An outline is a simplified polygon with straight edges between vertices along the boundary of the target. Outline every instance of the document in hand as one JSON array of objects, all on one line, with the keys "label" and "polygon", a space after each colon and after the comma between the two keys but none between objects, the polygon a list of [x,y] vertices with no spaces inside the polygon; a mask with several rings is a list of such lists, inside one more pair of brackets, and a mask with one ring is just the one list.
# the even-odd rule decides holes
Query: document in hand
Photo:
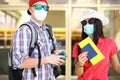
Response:
[{"label": "document in hand", "polygon": [[90,62],[94,65],[98,63],[105,58],[104,57],[104,56],[94,43],[91,39],[92,38],[88,37],[86,38],[80,42],[78,44],[80,48],[81,48],[83,52],[87,51],[88,53],[88,60],[90,60]]}]

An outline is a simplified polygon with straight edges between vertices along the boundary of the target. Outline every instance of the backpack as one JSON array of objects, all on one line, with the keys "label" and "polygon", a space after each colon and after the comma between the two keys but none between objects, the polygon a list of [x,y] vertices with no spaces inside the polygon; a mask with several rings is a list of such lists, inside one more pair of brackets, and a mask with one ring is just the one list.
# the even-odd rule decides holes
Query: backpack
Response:
[{"label": "backpack", "polygon": [[[8,54],[8,60],[9,68],[8,66],[9,70],[8,75],[9,80],[22,80],[22,73],[24,69],[20,69],[18,68],[14,69],[13,66],[13,61],[12,60],[13,56],[12,58],[13,54],[13,46],[12,46],[9,51]],[[29,51],[29,55],[30,57],[35,47],[38,47],[38,53],[39,51],[38,56],[39,56],[38,59],[39,59],[38,68],[40,68],[41,56],[40,50],[38,44],[37,46],[38,34],[36,30],[32,25],[30,22],[28,22],[26,23],[21,25],[20,27],[24,25],[27,25],[31,31],[31,39]],[[53,42],[54,42],[52,31],[52,29],[50,25],[46,24],[47,28],[48,29],[46,29],[50,37],[48,38],[51,39],[52,39],[53,49],[51,52],[52,54],[55,49],[55,46]],[[56,66],[57,67],[52,68],[54,69],[53,72],[55,76],[56,77],[60,75],[61,73],[61,68]],[[37,76],[35,70],[35,68],[31,68],[32,74],[33,72],[34,77]]]}]

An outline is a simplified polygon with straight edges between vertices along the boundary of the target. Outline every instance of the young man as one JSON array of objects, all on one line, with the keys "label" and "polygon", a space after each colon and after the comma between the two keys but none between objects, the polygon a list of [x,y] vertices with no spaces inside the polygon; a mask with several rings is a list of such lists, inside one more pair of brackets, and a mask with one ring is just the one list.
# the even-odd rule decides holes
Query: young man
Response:
[{"label": "young man", "polygon": [[[46,30],[47,27],[43,21],[44,21],[47,15],[49,8],[48,4],[46,0],[30,0],[29,3],[29,5],[28,14],[32,16],[31,17],[30,21],[29,21],[32,25],[37,31],[38,35],[38,39],[37,43],[39,46],[40,51],[41,55],[41,62],[39,62],[38,56],[38,49],[39,48],[35,47],[34,51],[33,51],[31,56],[29,58],[29,49],[31,38],[31,32],[28,26],[26,25],[21,26],[16,32],[14,37],[13,44],[13,58],[14,62],[13,63],[15,68],[17,68],[24,69],[22,75],[23,73],[23,80],[55,80],[54,74],[53,73],[53,69],[51,65],[52,64],[59,66],[63,64],[65,61],[60,58],[64,58],[64,56],[61,56],[55,55],[61,51],[59,50],[54,50],[54,53],[56,54],[52,54],[51,51],[53,48],[52,42],[49,38],[49,34]],[[36,74],[37,76],[34,77],[33,72],[32,74],[31,68],[35,68]],[[53,34],[55,48],[57,49],[56,40]],[[38,68],[39,63],[40,63],[40,68]]]}]

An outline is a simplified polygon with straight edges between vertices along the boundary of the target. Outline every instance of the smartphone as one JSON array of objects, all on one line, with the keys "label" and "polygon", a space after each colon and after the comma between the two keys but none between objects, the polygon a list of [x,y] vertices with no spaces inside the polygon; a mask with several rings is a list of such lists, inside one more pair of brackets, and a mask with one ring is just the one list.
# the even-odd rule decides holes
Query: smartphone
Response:
[{"label": "smartphone", "polygon": [[65,50],[61,50],[60,53],[57,54],[60,55],[64,56],[64,58],[60,58],[64,60],[68,57],[67,56]]}]

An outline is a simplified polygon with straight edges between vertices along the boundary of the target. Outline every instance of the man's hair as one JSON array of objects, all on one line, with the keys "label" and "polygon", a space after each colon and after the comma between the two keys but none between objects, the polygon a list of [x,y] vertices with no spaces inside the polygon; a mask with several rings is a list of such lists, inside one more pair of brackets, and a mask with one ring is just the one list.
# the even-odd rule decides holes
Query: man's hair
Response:
[{"label": "man's hair", "polygon": [[[93,40],[94,43],[97,44],[99,37],[103,37],[104,39],[103,29],[103,25],[101,21],[99,19],[95,18],[94,27]],[[85,34],[84,30],[83,26],[84,27],[82,24],[82,40],[86,38],[87,37],[89,36],[86,34]]]},{"label": "man's hair", "polygon": [[27,12],[30,16],[31,14],[29,10],[28,8]]}]

